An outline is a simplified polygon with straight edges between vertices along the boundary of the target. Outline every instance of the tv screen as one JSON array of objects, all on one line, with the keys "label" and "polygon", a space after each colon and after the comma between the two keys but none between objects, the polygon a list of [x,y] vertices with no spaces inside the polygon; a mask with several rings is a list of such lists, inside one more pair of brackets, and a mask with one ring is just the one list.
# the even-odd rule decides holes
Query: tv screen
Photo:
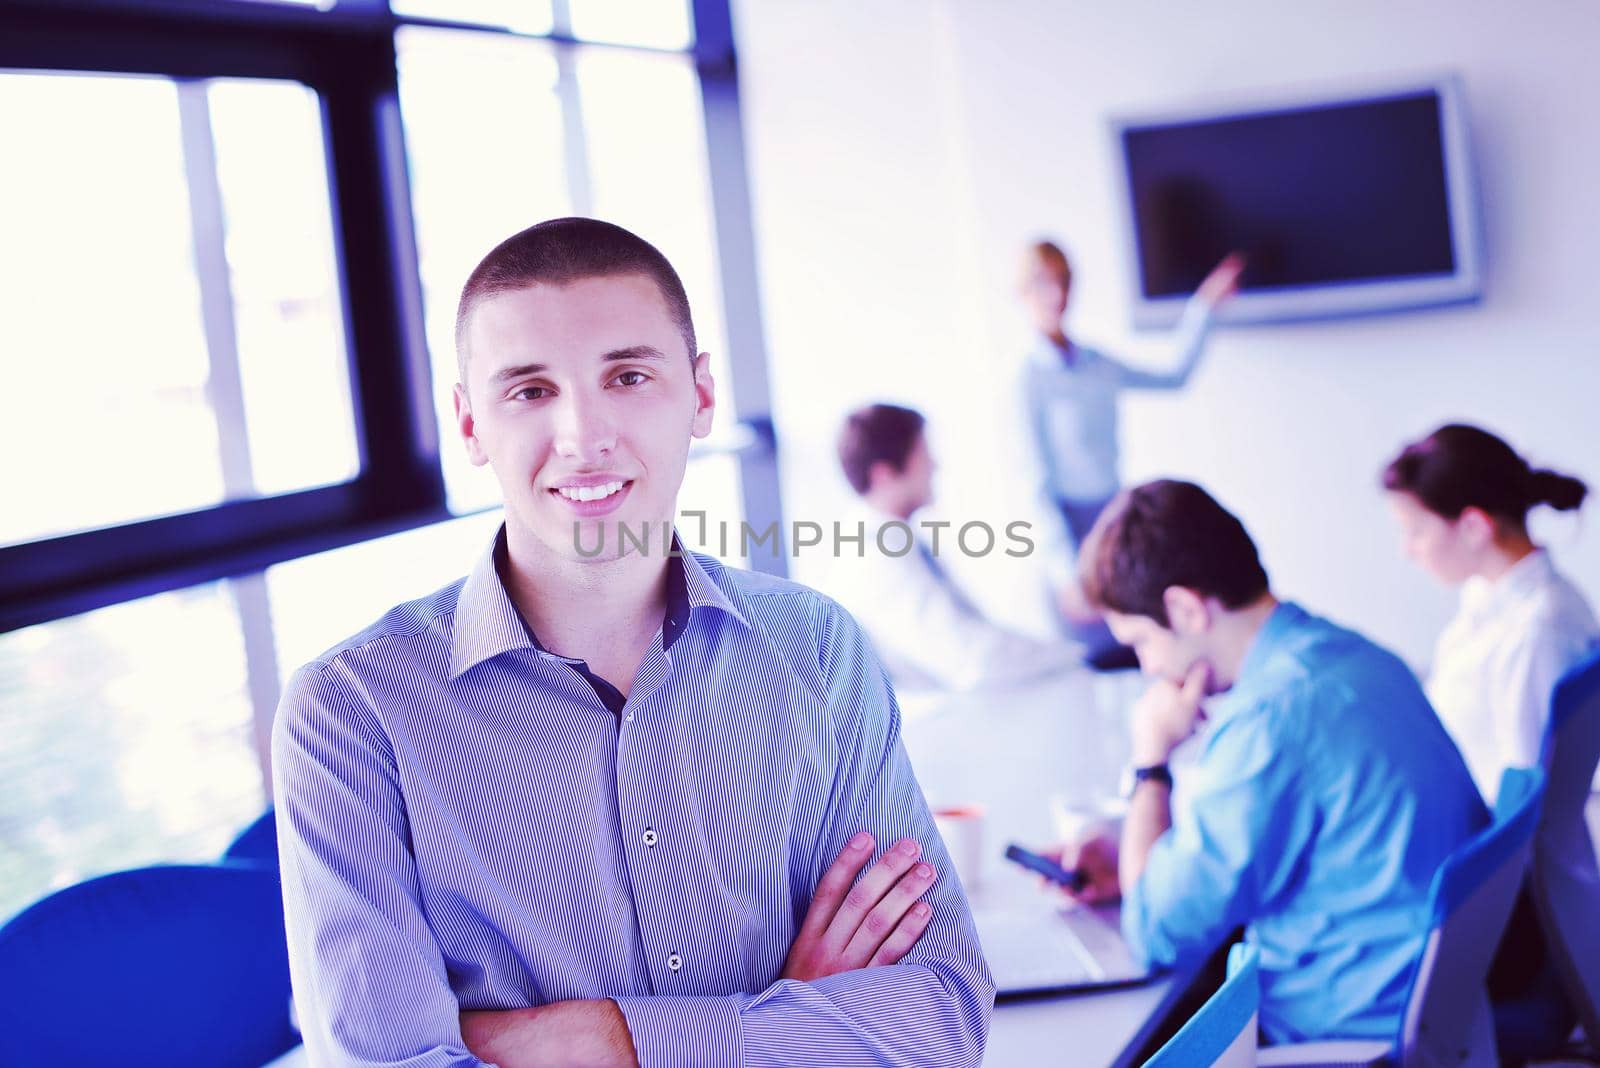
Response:
[{"label": "tv screen", "polygon": [[1458,90],[1447,80],[1354,97],[1120,121],[1115,125],[1124,163],[1126,199],[1132,228],[1136,324],[1169,324],[1212,266],[1231,250],[1240,249],[1250,256],[1241,297],[1226,309],[1225,319],[1248,321],[1338,315],[1472,299],[1479,293],[1474,214]]}]

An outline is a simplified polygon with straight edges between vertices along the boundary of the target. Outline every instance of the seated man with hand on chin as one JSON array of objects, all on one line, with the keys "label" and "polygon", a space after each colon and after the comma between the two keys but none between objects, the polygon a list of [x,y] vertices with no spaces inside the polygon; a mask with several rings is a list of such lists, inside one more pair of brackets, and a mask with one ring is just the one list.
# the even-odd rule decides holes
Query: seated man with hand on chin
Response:
[{"label": "seated man with hand on chin", "polygon": [[[1365,638],[1273,596],[1251,539],[1239,521],[1193,483],[1159,480],[1120,493],[1094,525],[1078,561],[1084,588],[1118,640],[1135,649],[1142,671],[1156,680],[1132,711],[1134,787],[1118,845],[1099,839],[1070,848],[1064,858],[1091,873],[1086,899],[1123,898],[1122,931],[1136,953],[1154,965],[1169,966],[1201,960],[1241,925],[1261,953],[1261,1028],[1269,1041],[1392,1037],[1399,1029],[1414,963],[1422,951],[1429,885],[1446,857],[1487,823],[1488,816],[1463,762],[1409,669],[1398,658]],[[1176,806],[1168,758],[1204,721],[1197,762],[1182,774]]]}]

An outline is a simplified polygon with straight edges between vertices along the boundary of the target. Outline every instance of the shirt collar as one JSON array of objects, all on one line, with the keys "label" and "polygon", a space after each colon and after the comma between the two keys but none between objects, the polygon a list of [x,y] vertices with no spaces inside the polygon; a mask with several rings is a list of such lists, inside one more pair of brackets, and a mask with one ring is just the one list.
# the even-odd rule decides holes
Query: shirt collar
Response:
[{"label": "shirt collar", "polygon": [[1475,616],[1494,613],[1507,603],[1511,603],[1548,585],[1554,573],[1547,552],[1536,548],[1532,553],[1520,560],[1495,580],[1489,581],[1477,576],[1468,579],[1462,586],[1461,601],[1463,610],[1470,615]]},{"label": "shirt collar", "polygon": [[[525,648],[546,653],[516,608],[500,576],[496,562],[504,551],[505,531],[503,524],[462,584],[457,600],[451,639],[449,679],[454,680],[474,666],[504,653]],[[679,554],[668,558],[667,591],[668,606],[662,629],[663,648],[668,650],[687,628],[694,608],[704,607],[722,610],[748,627],[748,621],[707,572],[695,554],[684,549],[675,531],[671,547]]]},{"label": "shirt collar", "polygon": [[[1043,369],[1058,369],[1064,366],[1077,366],[1082,362],[1084,350],[1069,337],[1065,348],[1058,346],[1049,338],[1041,334],[1035,334],[1034,342],[1029,354],[1029,359],[1037,366]],[[1067,360],[1067,353],[1071,356],[1070,365]]]},{"label": "shirt collar", "polygon": [[1267,673],[1268,666],[1276,656],[1292,633],[1310,617],[1306,611],[1294,602],[1284,601],[1279,604],[1262,625],[1245,656],[1233,685],[1208,712],[1208,718],[1214,723],[1231,711],[1249,706],[1252,702],[1255,688]]}]

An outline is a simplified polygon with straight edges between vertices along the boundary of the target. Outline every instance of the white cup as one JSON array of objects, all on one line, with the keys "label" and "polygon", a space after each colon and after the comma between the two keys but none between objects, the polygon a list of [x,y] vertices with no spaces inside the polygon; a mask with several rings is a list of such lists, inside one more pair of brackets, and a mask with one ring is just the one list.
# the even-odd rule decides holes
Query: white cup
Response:
[{"label": "white cup", "polygon": [[981,806],[968,805],[937,808],[933,810],[936,826],[944,842],[955,873],[969,895],[980,887],[984,857],[982,830],[984,811]]}]

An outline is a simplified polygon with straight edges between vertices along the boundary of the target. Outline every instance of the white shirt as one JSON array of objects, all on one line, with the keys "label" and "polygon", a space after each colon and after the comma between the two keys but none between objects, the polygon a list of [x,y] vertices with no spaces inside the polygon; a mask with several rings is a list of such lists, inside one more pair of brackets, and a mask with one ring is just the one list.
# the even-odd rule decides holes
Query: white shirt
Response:
[{"label": "white shirt", "polygon": [[[859,523],[864,524],[863,554],[857,555],[854,544],[846,544],[828,572],[823,590],[840,601],[862,624],[896,687],[966,690],[992,685],[1010,685],[1081,666],[1083,652],[1075,643],[1038,640],[986,619],[950,578],[941,562],[959,550],[954,534],[948,531],[940,538],[934,561],[913,545],[902,555],[888,555],[908,546],[904,529],[883,529],[899,522],[890,517],[864,510],[840,524],[853,537]],[[915,518],[905,523],[912,533],[922,533]],[[885,551],[879,551],[880,533]]]},{"label": "white shirt", "polygon": [[1483,797],[1492,805],[1505,768],[1537,765],[1555,682],[1600,642],[1600,623],[1581,592],[1556,571],[1545,551],[1534,551],[1493,582],[1474,576],[1463,585],[1458,612],[1439,637],[1426,692],[1458,746]]}]

